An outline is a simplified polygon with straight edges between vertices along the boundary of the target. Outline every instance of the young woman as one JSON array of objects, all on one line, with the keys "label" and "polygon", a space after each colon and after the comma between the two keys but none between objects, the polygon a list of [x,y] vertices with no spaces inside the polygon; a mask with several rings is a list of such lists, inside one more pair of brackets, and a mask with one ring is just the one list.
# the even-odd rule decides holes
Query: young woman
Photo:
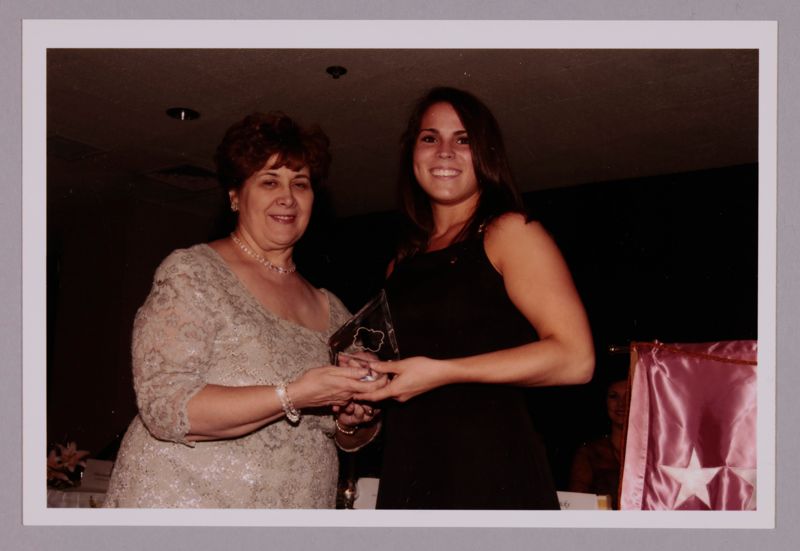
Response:
[{"label": "young woman", "polygon": [[412,228],[390,268],[386,287],[402,359],[389,363],[373,362],[373,370],[394,375],[390,383],[381,389],[356,395],[357,399],[375,401],[394,398],[386,410],[384,457],[378,501],[378,508],[455,509],[557,509],[558,502],[545,451],[528,415],[522,387],[586,383],[591,378],[594,362],[593,346],[586,315],[561,254],[541,224],[528,222],[512,180],[499,128],[489,109],[471,94],[451,88],[435,88],[417,102],[402,140],[401,194]]}]

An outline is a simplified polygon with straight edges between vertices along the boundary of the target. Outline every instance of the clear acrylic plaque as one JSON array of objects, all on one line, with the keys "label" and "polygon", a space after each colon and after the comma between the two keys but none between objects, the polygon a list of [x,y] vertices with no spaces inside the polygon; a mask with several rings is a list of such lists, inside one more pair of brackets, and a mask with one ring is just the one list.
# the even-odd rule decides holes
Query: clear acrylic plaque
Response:
[{"label": "clear acrylic plaque", "polygon": [[385,291],[381,290],[378,295],[371,300],[335,332],[328,340],[331,365],[338,365],[339,355],[343,354],[352,355],[360,353],[366,353],[374,355],[381,361],[393,360],[399,358],[399,350],[397,344],[392,320]]}]

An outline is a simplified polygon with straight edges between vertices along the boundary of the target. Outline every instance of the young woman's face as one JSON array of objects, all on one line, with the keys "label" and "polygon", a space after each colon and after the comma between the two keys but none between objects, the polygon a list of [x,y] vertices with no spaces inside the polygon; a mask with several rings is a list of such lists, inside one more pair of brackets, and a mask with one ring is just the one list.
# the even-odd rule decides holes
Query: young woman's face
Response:
[{"label": "young woman's face", "polygon": [[413,169],[417,181],[433,203],[444,205],[455,205],[467,202],[476,202],[479,194],[479,190],[472,159],[469,138],[457,113],[449,103],[437,103],[428,108],[422,118],[413,154]]},{"label": "young woman's face", "polygon": [[608,387],[606,399],[608,415],[612,422],[617,425],[624,425],[627,412],[628,391],[627,386],[627,381],[622,380],[613,383]]},{"label": "young woman's face", "polygon": [[262,250],[282,249],[294,245],[304,233],[310,220],[314,196],[308,167],[304,167],[296,171],[285,166],[274,168],[274,155],[265,163],[264,167],[252,174],[239,189],[230,191],[231,202],[237,204],[239,209],[238,230],[246,232]]}]

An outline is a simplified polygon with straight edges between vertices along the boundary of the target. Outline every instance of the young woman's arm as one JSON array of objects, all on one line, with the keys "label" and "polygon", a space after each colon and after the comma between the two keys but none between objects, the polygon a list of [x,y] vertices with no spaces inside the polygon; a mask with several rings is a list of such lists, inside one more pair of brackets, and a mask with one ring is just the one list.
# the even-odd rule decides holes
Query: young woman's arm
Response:
[{"label": "young woman's arm", "polygon": [[402,401],[439,386],[456,383],[494,383],[524,386],[543,386],[581,384],[590,380],[594,367],[594,350],[587,318],[567,267],[556,245],[539,223],[527,223],[519,214],[508,214],[495,221],[487,228],[484,242],[487,255],[502,277],[509,298],[537,331],[541,340],[520,346],[470,357],[436,360],[425,357],[415,357],[388,363],[373,363],[372,368],[378,372],[396,374],[388,386],[374,392],[357,395],[357,399],[377,401],[390,397]]}]

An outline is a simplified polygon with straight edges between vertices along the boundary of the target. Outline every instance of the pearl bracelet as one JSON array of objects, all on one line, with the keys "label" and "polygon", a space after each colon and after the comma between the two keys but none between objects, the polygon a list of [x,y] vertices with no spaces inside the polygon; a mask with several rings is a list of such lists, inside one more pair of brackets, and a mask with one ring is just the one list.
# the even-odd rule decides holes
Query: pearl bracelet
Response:
[{"label": "pearl bracelet", "polygon": [[343,428],[339,423],[337,418],[336,420],[335,418],[335,424],[336,430],[346,435],[352,435],[359,429],[358,425],[354,426],[353,428],[348,430]]},{"label": "pearl bracelet", "polygon": [[295,424],[299,422],[301,415],[299,411],[294,406],[287,392],[286,385],[282,384],[278,384],[275,388],[285,415],[290,422]]}]

